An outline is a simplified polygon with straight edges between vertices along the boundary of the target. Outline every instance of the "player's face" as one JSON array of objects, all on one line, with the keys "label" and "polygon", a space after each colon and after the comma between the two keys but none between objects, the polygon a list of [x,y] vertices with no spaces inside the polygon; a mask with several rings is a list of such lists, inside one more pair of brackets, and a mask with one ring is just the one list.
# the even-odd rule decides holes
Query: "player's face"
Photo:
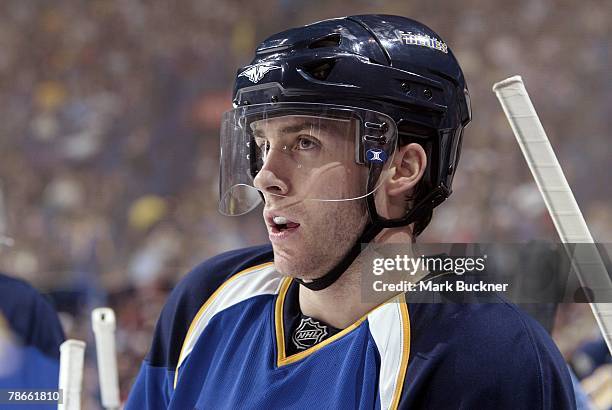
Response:
[{"label": "player's face", "polygon": [[312,279],[324,275],[346,254],[361,232],[367,219],[364,200],[326,201],[320,199],[357,198],[363,188],[366,169],[355,162],[355,150],[354,146],[355,124],[347,121],[299,116],[286,116],[258,121],[252,125],[256,143],[262,152],[263,165],[253,184],[263,193],[265,200],[264,217],[273,247],[276,267],[282,273],[299,278]]}]

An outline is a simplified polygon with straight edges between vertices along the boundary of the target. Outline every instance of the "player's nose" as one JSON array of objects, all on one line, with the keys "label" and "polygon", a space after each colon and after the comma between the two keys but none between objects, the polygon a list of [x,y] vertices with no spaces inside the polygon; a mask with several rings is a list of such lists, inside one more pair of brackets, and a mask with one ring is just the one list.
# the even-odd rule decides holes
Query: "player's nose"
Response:
[{"label": "player's nose", "polygon": [[285,196],[289,194],[290,190],[290,185],[288,180],[290,171],[290,161],[282,150],[273,149],[268,152],[262,168],[257,174],[254,180],[254,186],[265,194],[267,193],[277,195],[281,195]]}]

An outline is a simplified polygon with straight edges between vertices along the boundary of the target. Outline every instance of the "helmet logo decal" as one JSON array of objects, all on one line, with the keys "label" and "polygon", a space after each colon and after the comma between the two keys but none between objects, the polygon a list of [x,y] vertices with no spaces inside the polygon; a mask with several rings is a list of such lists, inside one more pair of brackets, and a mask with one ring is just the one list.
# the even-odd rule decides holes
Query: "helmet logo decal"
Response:
[{"label": "helmet logo decal", "polygon": [[247,77],[251,82],[256,83],[260,81],[267,73],[274,69],[279,69],[282,67],[266,64],[259,64],[250,66],[238,75],[238,77]]},{"label": "helmet logo decal", "polygon": [[385,162],[387,158],[386,154],[383,150],[377,149],[369,149],[366,153],[366,159],[370,162],[375,162],[373,161],[381,162]]},{"label": "helmet logo decal", "polygon": [[442,41],[438,39],[425,34],[419,34],[410,32],[398,31],[398,35],[403,44],[408,45],[414,45],[427,47],[436,50],[440,51],[446,54],[448,53],[448,46]]}]

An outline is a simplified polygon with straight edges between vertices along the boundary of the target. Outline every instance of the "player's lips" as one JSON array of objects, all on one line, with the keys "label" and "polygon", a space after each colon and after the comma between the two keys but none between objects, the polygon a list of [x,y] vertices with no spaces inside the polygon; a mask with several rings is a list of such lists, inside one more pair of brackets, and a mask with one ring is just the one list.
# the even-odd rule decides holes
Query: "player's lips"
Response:
[{"label": "player's lips", "polygon": [[268,228],[269,236],[271,240],[280,240],[285,239],[296,232],[299,228],[300,224],[293,219],[287,216],[272,212],[265,212],[264,217]]}]

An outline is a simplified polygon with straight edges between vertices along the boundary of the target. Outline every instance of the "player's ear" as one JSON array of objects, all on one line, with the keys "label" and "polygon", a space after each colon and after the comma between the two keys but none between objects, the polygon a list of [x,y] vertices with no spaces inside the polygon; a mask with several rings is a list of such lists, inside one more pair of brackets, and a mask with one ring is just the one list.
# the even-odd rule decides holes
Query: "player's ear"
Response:
[{"label": "player's ear", "polygon": [[389,196],[396,197],[400,196],[404,197],[411,189],[413,189],[423,176],[427,163],[427,156],[422,146],[416,143],[411,143],[398,148],[395,154],[390,177],[386,185],[386,191]]}]

